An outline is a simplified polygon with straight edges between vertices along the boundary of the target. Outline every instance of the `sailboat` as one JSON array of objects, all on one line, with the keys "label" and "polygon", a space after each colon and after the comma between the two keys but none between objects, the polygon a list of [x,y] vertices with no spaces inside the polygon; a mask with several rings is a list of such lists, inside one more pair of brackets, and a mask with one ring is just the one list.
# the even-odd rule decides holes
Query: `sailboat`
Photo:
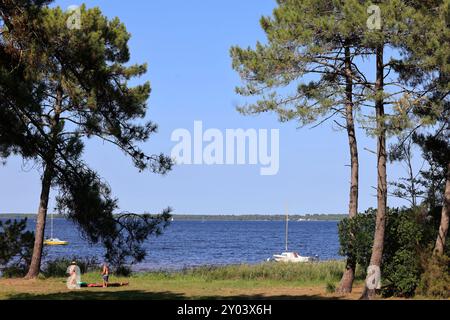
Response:
[{"label": "sailboat", "polygon": [[273,257],[268,259],[268,261],[273,260],[277,262],[295,262],[293,263],[306,262],[316,261],[318,260],[318,256],[310,257],[306,256],[302,256],[297,252],[290,252],[288,249],[288,227],[289,219],[287,207],[286,206],[285,239],[285,251],[280,254],[274,254]]},{"label": "sailboat", "polygon": [[55,246],[60,245],[68,245],[68,241],[64,241],[53,237],[53,212],[51,215],[51,235],[49,239],[44,240],[44,244],[47,245]]}]

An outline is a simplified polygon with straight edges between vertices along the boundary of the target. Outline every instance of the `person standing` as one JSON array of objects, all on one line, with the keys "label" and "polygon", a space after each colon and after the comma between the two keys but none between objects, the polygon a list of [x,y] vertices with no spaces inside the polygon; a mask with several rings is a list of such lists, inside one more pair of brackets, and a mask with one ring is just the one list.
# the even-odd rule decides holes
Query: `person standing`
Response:
[{"label": "person standing", "polygon": [[103,283],[103,287],[108,287],[109,277],[109,268],[107,264],[108,263],[104,263],[102,269],[102,273]]}]

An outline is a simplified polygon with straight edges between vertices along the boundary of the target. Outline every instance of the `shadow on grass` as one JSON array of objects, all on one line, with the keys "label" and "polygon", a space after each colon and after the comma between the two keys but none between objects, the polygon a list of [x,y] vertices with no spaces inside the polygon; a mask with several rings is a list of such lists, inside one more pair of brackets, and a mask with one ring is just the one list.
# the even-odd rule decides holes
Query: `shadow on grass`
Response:
[{"label": "shadow on grass", "polygon": [[29,293],[12,294],[8,296],[8,300],[174,300],[185,299],[184,295],[171,292],[152,292],[137,290],[110,291],[112,292],[103,291],[99,292],[83,290],[81,291],[76,291],[52,293],[48,294],[38,293],[37,294]]},{"label": "shadow on grass", "polygon": [[246,295],[224,296],[205,296],[195,297],[195,299],[206,300],[340,300],[340,297],[327,297],[319,295],[285,295],[267,296],[255,294],[253,295]]},{"label": "shadow on grass", "polygon": [[8,300],[187,300],[191,299],[206,300],[340,300],[340,297],[326,297],[319,295],[297,295],[299,296],[289,295],[267,296],[258,294],[248,295],[220,296],[187,296],[181,293],[167,292],[152,292],[137,290],[126,290],[122,291],[108,292],[104,291],[100,292],[90,291],[75,291],[46,294],[39,293],[39,294],[26,293],[14,294],[8,296]]}]

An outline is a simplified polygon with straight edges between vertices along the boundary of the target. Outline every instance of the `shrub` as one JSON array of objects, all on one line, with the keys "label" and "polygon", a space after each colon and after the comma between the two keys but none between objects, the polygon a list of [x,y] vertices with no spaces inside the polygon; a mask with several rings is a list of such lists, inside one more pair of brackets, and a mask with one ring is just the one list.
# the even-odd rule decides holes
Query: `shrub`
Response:
[{"label": "shrub", "polygon": [[54,260],[47,261],[43,270],[44,277],[63,277],[68,276],[66,272],[68,267],[72,261],[76,261],[80,269],[81,273],[86,273],[90,271],[99,270],[99,264],[98,260],[94,257],[90,258],[84,258],[74,257],[70,259],[66,258],[58,258]]},{"label": "shrub", "polygon": [[132,275],[132,269],[128,266],[122,265],[117,267],[116,267],[114,271],[115,275],[120,276],[128,277]]},{"label": "shrub", "polygon": [[384,280],[382,294],[385,296],[401,296],[408,297],[413,296],[416,289],[420,281],[420,276],[422,272],[420,261],[420,254],[428,245],[425,234],[432,230],[432,226],[427,219],[424,218],[424,214],[422,210],[400,209],[390,209],[387,221],[387,231],[385,237],[385,244],[382,269]]},{"label": "shrub", "polygon": [[[413,295],[421,280],[421,275],[424,271],[423,265],[420,258],[423,251],[430,252],[426,249],[434,244],[437,233],[436,222],[434,218],[434,212],[426,212],[422,209],[401,209],[387,209],[386,224],[382,266],[382,295],[387,296],[400,296],[409,297]],[[361,214],[351,219],[347,218],[339,223],[340,254],[346,256],[352,255],[365,271],[370,263],[375,225],[376,209],[369,209],[365,214]]]},{"label": "shrub", "polygon": [[443,255],[445,256],[432,256],[432,258],[424,262],[423,266],[425,270],[421,277],[420,283],[418,289],[418,293],[427,296],[438,298],[448,299],[450,296],[450,257]]},{"label": "shrub", "polygon": [[2,269],[2,276],[6,278],[21,278],[25,276],[28,270],[28,268],[23,265],[18,265],[20,266],[9,266]]},{"label": "shrub", "polygon": [[361,266],[364,275],[369,265],[375,227],[376,210],[371,208],[367,210],[364,214],[360,214],[350,219],[346,218],[341,221],[338,226],[338,230],[340,245],[339,254],[346,257],[353,256],[357,264]]},{"label": "shrub", "polygon": [[336,285],[334,283],[328,282],[326,286],[326,292],[329,293],[334,293],[336,290]]}]

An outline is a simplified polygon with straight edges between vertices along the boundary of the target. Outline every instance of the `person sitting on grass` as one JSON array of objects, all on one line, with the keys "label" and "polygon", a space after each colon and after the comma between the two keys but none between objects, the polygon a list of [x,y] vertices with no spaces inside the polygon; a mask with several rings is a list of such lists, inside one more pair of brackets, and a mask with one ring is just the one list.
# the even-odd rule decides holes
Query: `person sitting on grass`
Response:
[{"label": "person sitting on grass", "polygon": [[81,274],[80,269],[77,264],[76,261],[72,261],[70,265],[65,272],[70,275],[67,279],[67,288],[71,290],[76,289],[80,289],[81,278]]},{"label": "person sitting on grass", "polygon": [[108,263],[104,263],[103,265],[102,272],[103,283],[103,287],[108,287],[109,275],[109,268],[107,264]]}]

